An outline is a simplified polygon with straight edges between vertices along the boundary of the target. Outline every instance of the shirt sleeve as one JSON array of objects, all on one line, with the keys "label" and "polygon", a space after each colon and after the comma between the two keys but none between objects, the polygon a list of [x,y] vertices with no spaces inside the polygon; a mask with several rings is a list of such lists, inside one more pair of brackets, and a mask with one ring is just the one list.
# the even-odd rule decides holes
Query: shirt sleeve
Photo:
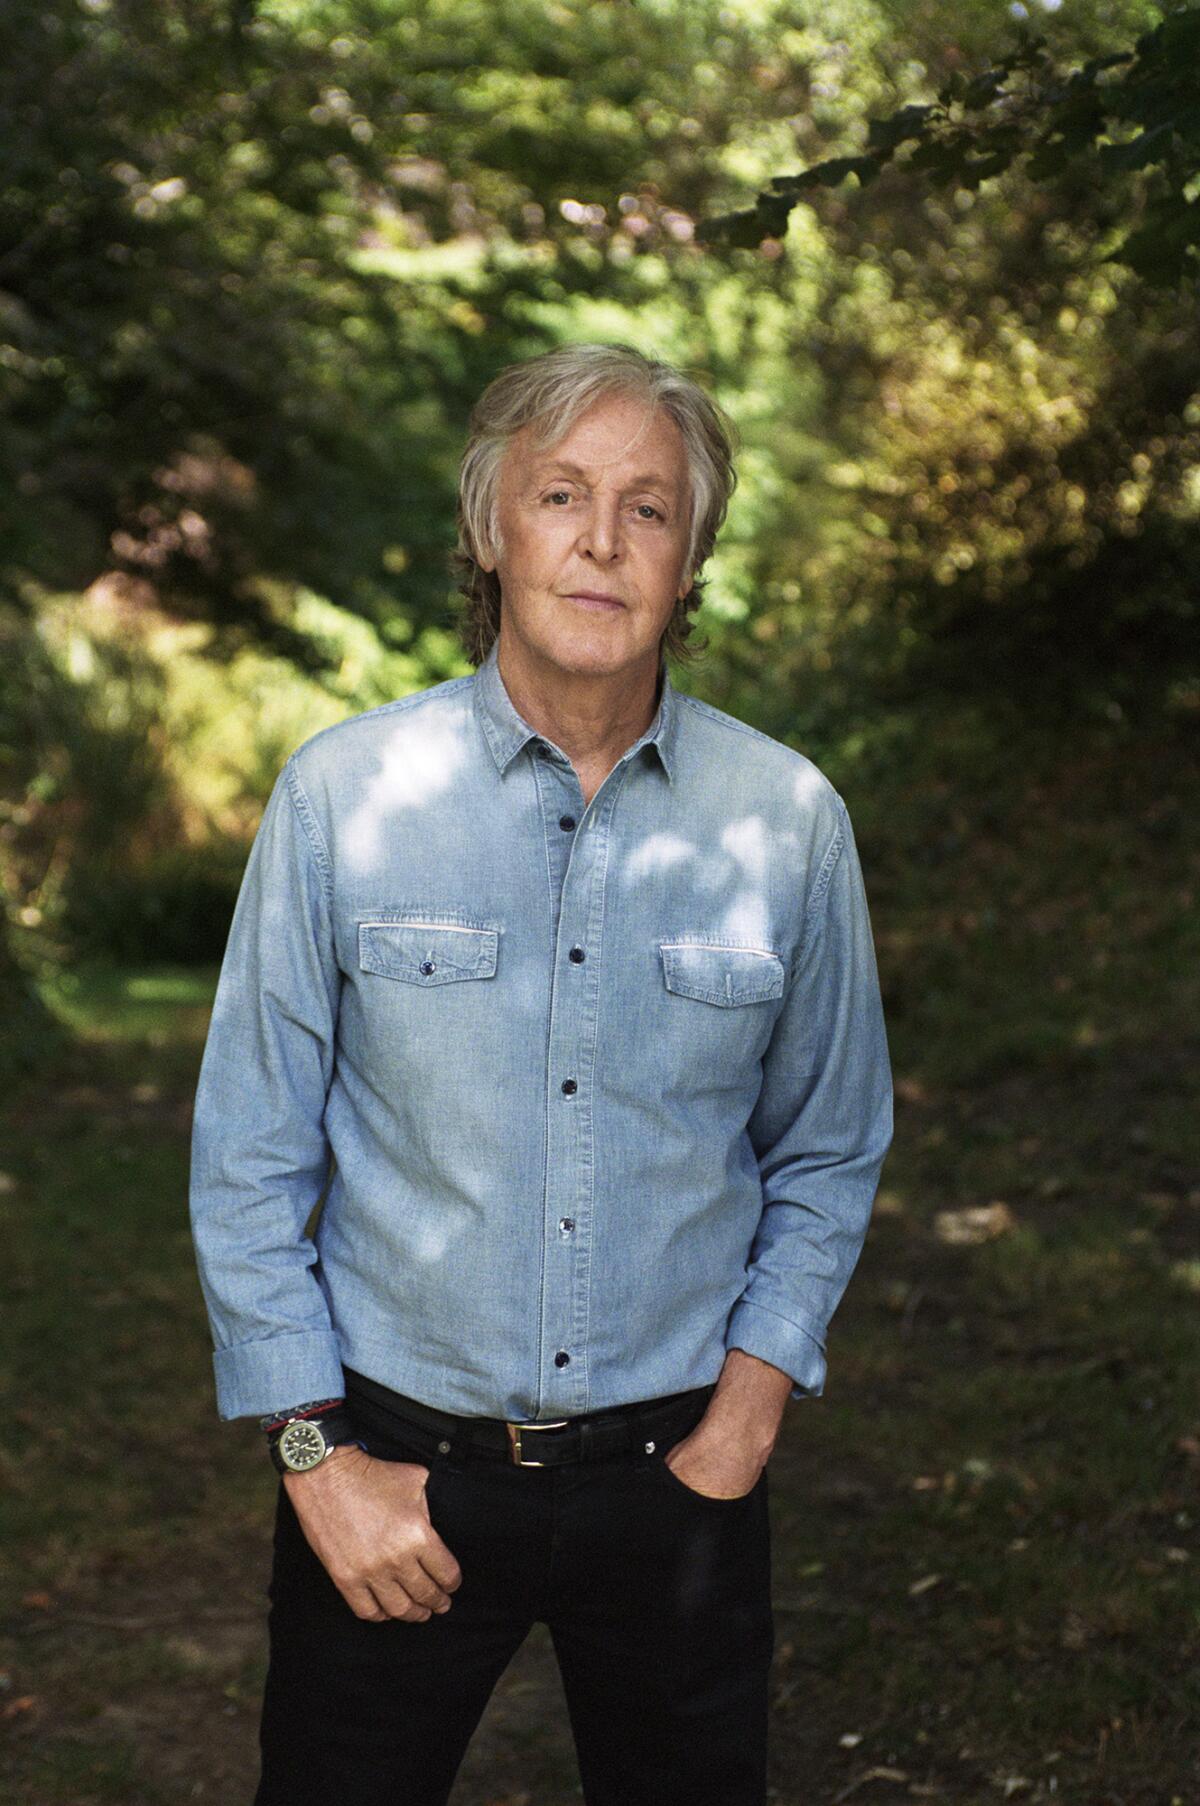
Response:
[{"label": "shirt sleeve", "polygon": [[276,780],[249,856],[225,951],[195,1101],[191,1153],[190,1210],[200,1278],[213,1335],[218,1409],[223,1418],[265,1414],[282,1398],[341,1396],[344,1386],[337,1340],[316,1271],[317,1251],[305,1228],[326,1184],[331,1158],[323,1114],[333,1072],[340,977],[333,944],[330,864],[292,758]]},{"label": "shirt sleeve", "polygon": [[892,1129],[892,1087],[876,962],[859,860],[848,816],[839,797],[837,826],[809,896],[795,970],[764,1061],[764,1083],[747,1128],[762,1180],[763,1208],[748,1265],[747,1284],[730,1315],[725,1345],[742,1349],[792,1375],[794,1397],[819,1396],[824,1390],[826,1331],[859,1257]]}]

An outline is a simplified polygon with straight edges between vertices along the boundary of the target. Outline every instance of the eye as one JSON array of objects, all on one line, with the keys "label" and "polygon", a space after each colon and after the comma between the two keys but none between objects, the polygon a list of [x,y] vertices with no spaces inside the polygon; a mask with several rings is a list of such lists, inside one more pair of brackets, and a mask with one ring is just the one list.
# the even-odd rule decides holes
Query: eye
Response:
[{"label": "eye", "polygon": [[570,492],[561,489],[557,489],[549,492],[543,497],[543,501],[557,505],[565,504],[571,500]]},{"label": "eye", "polygon": [[641,519],[664,520],[663,513],[648,503],[637,504],[636,511]]}]

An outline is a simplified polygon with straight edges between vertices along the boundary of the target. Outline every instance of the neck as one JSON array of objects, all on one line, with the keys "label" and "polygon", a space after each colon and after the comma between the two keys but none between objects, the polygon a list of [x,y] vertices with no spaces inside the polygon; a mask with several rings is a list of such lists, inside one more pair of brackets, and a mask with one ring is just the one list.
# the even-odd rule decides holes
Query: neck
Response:
[{"label": "neck", "polygon": [[653,719],[659,700],[659,661],[646,662],[634,673],[627,671],[599,674],[565,672],[555,665],[544,668],[514,652],[502,630],[498,646],[498,668],[508,696],[522,718],[566,753],[588,790],[588,778],[607,774],[626,750],[646,731]]}]

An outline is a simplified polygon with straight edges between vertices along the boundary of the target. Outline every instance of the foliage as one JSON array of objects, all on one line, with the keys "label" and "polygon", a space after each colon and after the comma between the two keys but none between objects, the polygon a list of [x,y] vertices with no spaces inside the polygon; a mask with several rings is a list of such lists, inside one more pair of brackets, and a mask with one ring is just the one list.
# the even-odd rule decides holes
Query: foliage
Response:
[{"label": "foliage", "polygon": [[139,840],[170,842],[178,828],[175,807],[158,752],[156,693],[152,669],[136,641],[113,639],[103,643],[74,633],[56,645],[54,612],[44,609],[33,622],[12,604],[0,605],[0,834],[6,897],[23,928],[52,932],[72,888],[95,884],[106,861],[126,862],[136,855]]},{"label": "foliage", "polygon": [[[985,181],[917,182],[905,167],[922,141],[870,128],[902,97],[942,89],[922,128],[944,142],[1012,115],[1046,139],[1055,72],[1089,58],[1091,98],[1123,96],[1125,135],[1170,92],[1146,0],[1079,5],[1046,19],[1052,39],[979,106],[966,106],[967,70],[994,47],[993,9],[967,5],[950,22],[917,0],[835,0],[816,22],[792,0],[588,6],[573,0],[274,0],[234,8],[209,0],[97,0],[66,9],[19,0],[6,11],[0,84],[0,596],[10,657],[0,865],[10,917],[43,957],[111,935],[150,947],[188,920],[183,874],[207,901],[185,938],[204,951],[271,780],[292,745],[330,720],[460,671],[446,561],[454,530],[454,466],[469,403],[498,365],[566,337],[624,338],[695,368],[737,421],[742,475],[702,613],[711,650],[681,681],[843,771],[850,787],[917,733],[1027,736],[1034,721],[1186,719],[1196,707],[1194,550],[1200,506],[1200,350],[1186,284],[1156,289],[1104,255],[1140,227],[1155,183],[1172,183],[1185,138],[1152,141],[1168,160],[1122,175],[1097,151],[1033,179],[1025,156]],[[873,129],[883,173],[860,195],[821,185],[788,197],[787,233],[747,249],[697,244],[694,223],[777,168],[857,154]]]},{"label": "foliage", "polygon": [[853,174],[864,188],[894,161],[934,183],[971,192],[1024,158],[1027,176],[1036,181],[1061,175],[1076,160],[1088,166],[1100,186],[1132,172],[1154,171],[1138,225],[1126,229],[1108,256],[1162,287],[1200,276],[1200,8],[1190,6],[1174,12],[1138,40],[1135,50],[1094,58],[1079,68],[1066,72],[1044,38],[1023,31],[1017,48],[971,78],[955,70],[931,103],[909,103],[888,117],[871,119],[865,151],[821,161],[794,175],[776,176],[750,209],[713,218],[700,228],[703,241],[749,246],[782,232],[795,203],[819,187],[837,187]]},{"label": "foliage", "polygon": [[849,274],[818,294],[790,380],[829,407],[822,439],[780,432],[773,442],[777,500],[744,557],[746,594],[756,599],[741,621],[717,627],[716,698],[776,733],[824,751],[849,737],[880,740],[879,703],[921,697],[931,722],[951,721],[964,699],[991,712],[1019,742],[1047,714],[1066,732],[1080,715],[1141,721],[1161,710],[1197,707],[1195,569],[1200,451],[1200,349],[1186,305],[1172,296],[1142,307],[1089,263],[1086,238],[1035,207],[1003,218],[1007,197],[951,209],[933,196],[897,211],[884,196],[851,219],[826,223],[825,235],[858,259]]},{"label": "foliage", "polygon": [[[0,71],[0,601],[11,658],[1,682],[14,707],[1,786],[10,829],[0,850],[9,915],[25,932],[95,936],[101,920],[149,929],[167,847],[178,837],[198,860],[206,836],[228,834],[243,851],[256,806],[290,745],[327,719],[465,668],[449,631],[446,554],[453,538],[454,466],[468,404],[497,366],[560,335],[567,296],[632,297],[620,328],[639,337],[638,306],[663,290],[691,220],[660,198],[669,188],[697,207],[711,194],[729,137],[741,130],[777,150],[753,77],[765,28],[718,24],[719,7],[566,8],[550,3],[374,5],[338,0],[228,7],[213,0],[101,0],[64,8],[15,0],[5,13]],[[688,73],[704,91],[695,130],[680,128]],[[782,116],[795,99],[785,85],[772,103]],[[145,909],[131,901],[143,865]]]},{"label": "foliage", "polygon": [[[33,1063],[59,1022],[80,1041],[37,1083],[8,1093],[2,1203],[15,1229],[5,1319],[39,1389],[9,1415],[40,1430],[11,1464],[12,1623],[14,1741],[27,1799],[172,1792],[197,1766],[231,1799],[248,1774],[259,1672],[231,1617],[258,1562],[270,1474],[214,1440],[201,1309],[177,1212],[208,983],[245,846],[282,757],[324,723],[461,670],[448,591],[455,462],[470,401],[499,365],[563,338],[621,337],[695,368],[738,422],[742,477],[704,608],[711,650],[686,683],[821,760],[850,801],[870,886],[901,1105],[897,1148],[841,1336],[844,1392],[778,1452],[780,1778],[837,1799],[874,1778],[949,1797],[1192,1798],[1196,1605],[1184,1544],[1194,1530],[1195,922],[1196,580],[1200,511],[1200,345],[1195,328],[1195,10],[1161,17],[1148,0],[1074,0],[997,60],[994,1],[730,0],[8,0],[0,30],[0,869],[11,939],[0,933],[0,1071]],[[772,230],[699,243],[695,224],[762,188]],[[980,1204],[1013,1228],[979,1248],[939,1240],[936,1215]],[[133,971],[73,965],[77,953],[117,950]],[[511,1782],[529,1790],[529,1753],[517,1719]],[[88,1453],[97,1412],[120,1433]]]},{"label": "foliage", "polygon": [[[555,336],[526,310],[530,301],[639,285],[628,266],[668,253],[713,191],[726,140],[736,133],[784,148],[763,122],[754,71],[780,4],[723,28],[716,4],[596,7],[444,0],[439,6],[296,0],[232,9],[217,0],[98,0],[84,9],[15,0],[4,22],[8,53],[0,63],[0,335],[5,342],[0,444],[0,582],[80,589],[103,572],[189,617],[215,621],[237,645],[247,633],[316,669],[322,658],[263,584],[303,585],[385,625],[398,612],[419,623],[444,616],[453,514],[452,470],[468,405],[495,367]],[[785,89],[770,101],[781,116],[794,99]]]}]

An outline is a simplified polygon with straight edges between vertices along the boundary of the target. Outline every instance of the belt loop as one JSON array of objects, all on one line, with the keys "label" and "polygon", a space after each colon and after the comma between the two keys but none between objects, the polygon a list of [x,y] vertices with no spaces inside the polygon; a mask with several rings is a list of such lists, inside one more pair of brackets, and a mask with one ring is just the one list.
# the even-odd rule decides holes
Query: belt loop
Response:
[{"label": "belt loop", "polygon": [[585,1418],[579,1422],[579,1453],[581,1462],[588,1460],[595,1437],[594,1426]]}]

